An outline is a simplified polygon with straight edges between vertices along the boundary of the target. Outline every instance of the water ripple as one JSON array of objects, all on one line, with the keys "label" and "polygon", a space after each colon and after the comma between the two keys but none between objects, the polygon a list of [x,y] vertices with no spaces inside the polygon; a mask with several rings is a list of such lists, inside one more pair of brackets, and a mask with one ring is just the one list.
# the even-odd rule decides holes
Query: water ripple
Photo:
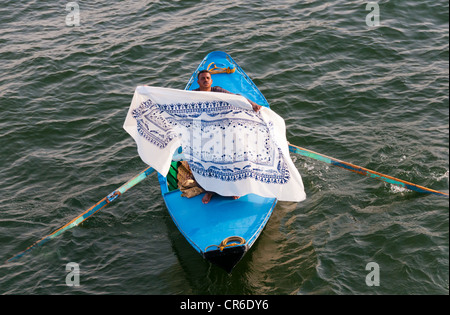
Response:
[{"label": "water ripple", "polygon": [[[6,259],[73,218],[129,179],[145,167],[137,155],[135,144],[121,128],[136,85],[145,84],[182,89],[202,58],[210,51],[223,50],[231,54],[261,89],[273,109],[286,120],[288,141],[327,155],[432,188],[448,192],[448,82],[449,70],[448,1],[380,1],[380,27],[367,27],[365,3],[359,1],[303,2],[284,0],[272,5],[266,2],[223,1],[205,6],[197,1],[88,2],[80,3],[80,27],[65,26],[65,3],[19,2],[7,0],[0,10],[2,29],[0,36],[0,105],[1,177],[2,183],[0,226],[1,256]],[[130,191],[111,207],[13,265],[0,265],[0,292],[6,294],[387,294],[448,294],[448,200],[407,192],[301,156],[292,157],[304,180],[308,199],[300,204],[279,203],[271,220],[253,248],[230,276],[203,261],[186,243],[169,217],[154,177]],[[75,260],[82,265],[82,286],[73,289],[64,285],[64,264]],[[380,264],[382,281],[380,287],[367,287],[365,265],[371,260]]]}]

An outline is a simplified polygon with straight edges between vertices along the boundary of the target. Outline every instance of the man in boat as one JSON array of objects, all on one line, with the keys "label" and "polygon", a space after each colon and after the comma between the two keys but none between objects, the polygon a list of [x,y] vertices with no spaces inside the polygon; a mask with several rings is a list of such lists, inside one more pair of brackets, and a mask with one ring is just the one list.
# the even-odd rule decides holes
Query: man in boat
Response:
[{"label": "man in boat", "polygon": [[[198,74],[198,79],[197,83],[199,84],[199,88],[193,90],[196,91],[219,92],[222,93],[235,94],[228,91],[218,86],[212,86],[213,81],[211,77],[211,73],[207,70],[201,70]],[[252,101],[248,99],[247,99],[252,106],[254,111],[257,112],[261,109],[261,106]]]},{"label": "man in boat", "polygon": [[[198,88],[193,91],[221,92],[220,93],[236,94],[228,91],[218,86],[212,86],[213,81],[211,77],[211,73],[207,70],[201,70],[198,74],[198,79],[197,83],[199,84],[199,88]],[[214,192],[206,191],[204,196],[203,196],[202,201],[205,205],[209,202],[214,194]],[[257,112],[261,109],[261,106],[252,101],[247,99],[252,106],[254,111]],[[234,196],[233,199],[238,199],[240,196]]]}]

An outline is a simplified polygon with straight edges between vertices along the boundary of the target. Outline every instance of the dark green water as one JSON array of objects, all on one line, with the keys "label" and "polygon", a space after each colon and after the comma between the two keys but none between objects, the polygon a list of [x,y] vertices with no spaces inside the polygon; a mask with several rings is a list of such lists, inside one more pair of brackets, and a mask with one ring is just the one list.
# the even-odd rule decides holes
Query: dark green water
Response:
[{"label": "dark green water", "polygon": [[[308,199],[300,204],[280,203],[256,244],[230,275],[207,263],[190,247],[173,224],[163,202],[155,174],[84,223],[12,263],[4,264],[5,260],[74,218],[146,167],[136,153],[135,143],[122,128],[135,87],[142,84],[182,89],[205,54],[218,49],[229,53],[256,83],[276,112],[286,120],[288,140],[292,143],[352,163],[437,190],[449,191],[449,1],[379,1],[380,26],[366,25],[366,1],[80,1],[80,26],[66,26],[66,1],[3,1],[0,10],[0,245],[0,294],[449,294],[449,198],[402,191],[377,181],[303,157],[292,157],[303,177]],[[66,266],[71,261],[80,265],[80,286],[66,286]],[[380,286],[368,286],[366,265],[372,261],[379,266]]]}]

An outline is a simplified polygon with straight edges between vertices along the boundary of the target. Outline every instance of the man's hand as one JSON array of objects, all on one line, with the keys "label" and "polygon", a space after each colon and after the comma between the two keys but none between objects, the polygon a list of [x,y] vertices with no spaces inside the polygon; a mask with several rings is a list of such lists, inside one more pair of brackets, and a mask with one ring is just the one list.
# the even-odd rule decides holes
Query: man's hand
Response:
[{"label": "man's hand", "polygon": [[262,106],[256,104],[252,104],[253,109],[256,113],[257,112],[261,109]]}]

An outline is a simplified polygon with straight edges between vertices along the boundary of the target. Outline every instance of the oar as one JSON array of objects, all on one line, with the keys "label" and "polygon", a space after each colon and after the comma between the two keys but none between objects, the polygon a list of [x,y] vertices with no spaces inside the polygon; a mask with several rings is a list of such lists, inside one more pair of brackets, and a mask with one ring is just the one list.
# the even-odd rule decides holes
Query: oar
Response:
[{"label": "oar", "polygon": [[54,238],[73,227],[77,226],[97,212],[108,204],[114,201],[118,197],[150,175],[155,169],[148,167],[140,173],[117,189],[105,197],[97,203],[65,225],[48,235],[33,244],[23,251],[9,259],[6,261],[9,262],[19,258],[36,247],[44,244],[50,240]]},{"label": "oar", "polygon": [[450,194],[434,190],[421,186],[387,175],[362,167],[346,162],[309,150],[295,145],[289,144],[289,151],[295,153],[315,159],[347,170],[366,176],[373,178],[408,189],[414,191],[422,193],[427,193],[439,195],[448,197]]}]

